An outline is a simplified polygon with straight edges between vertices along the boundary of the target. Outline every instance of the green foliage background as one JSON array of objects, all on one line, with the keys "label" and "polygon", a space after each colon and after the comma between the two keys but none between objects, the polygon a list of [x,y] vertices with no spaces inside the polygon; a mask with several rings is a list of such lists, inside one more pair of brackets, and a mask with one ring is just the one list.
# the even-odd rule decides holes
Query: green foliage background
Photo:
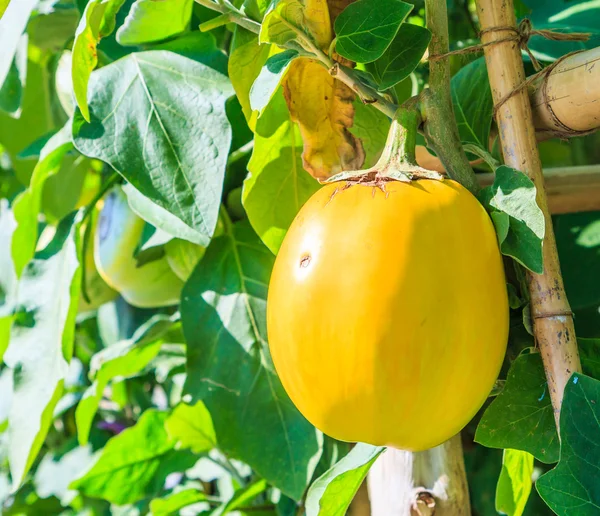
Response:
[{"label": "green foliage background", "polygon": [[[284,393],[269,356],[265,323],[267,286],[274,257],[295,214],[320,185],[302,168],[302,137],[285,104],[280,81],[294,59],[303,58],[297,34],[282,22],[301,2],[294,0],[235,2],[235,9],[262,26],[260,37],[190,0],[0,0],[0,157],[0,505],[2,514],[136,514],[343,515],[372,463],[385,450],[360,444],[354,448],[323,435],[302,417]],[[585,375],[574,376],[567,389],[559,443],[541,363],[531,332],[523,267],[540,270],[543,227],[532,183],[517,171],[500,166],[494,184],[481,195],[495,222],[506,262],[512,308],[509,350],[498,391],[462,433],[473,514],[597,514],[600,509],[600,387],[600,253],[600,212],[563,214],[553,219],[568,295],[575,317]],[[360,80],[400,103],[427,86],[428,72],[423,57],[431,35],[425,27],[423,1],[359,0],[341,14],[334,25],[337,53],[359,63],[356,72]],[[103,225],[96,206],[122,188],[132,212],[143,219],[143,230],[131,247],[137,268],[148,271],[160,262],[184,284],[179,304],[137,308],[111,290],[94,291],[94,262],[85,259]],[[492,129],[492,103],[483,59],[471,56],[452,56],[452,97],[462,142],[487,149]],[[589,43],[557,43],[533,37],[530,47],[545,64],[572,50],[599,45],[600,19],[597,2],[517,1],[517,16],[529,15],[536,27],[593,33]],[[596,134],[569,141],[550,140],[539,144],[544,167],[599,164],[600,137]],[[389,119],[357,99],[352,133],[362,141],[368,165],[372,165],[385,143]],[[472,0],[448,0],[451,44],[455,49],[475,43],[478,28]],[[272,57],[275,43],[294,47]],[[390,14],[386,25],[370,12]]]}]

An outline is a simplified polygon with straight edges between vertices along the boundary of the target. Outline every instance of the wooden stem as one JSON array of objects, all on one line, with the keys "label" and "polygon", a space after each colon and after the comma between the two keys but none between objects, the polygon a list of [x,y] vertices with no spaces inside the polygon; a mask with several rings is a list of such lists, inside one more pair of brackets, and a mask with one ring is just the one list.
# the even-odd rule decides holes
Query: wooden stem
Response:
[{"label": "wooden stem", "polygon": [[390,448],[378,459],[369,472],[368,482],[372,516],[423,516],[433,514],[437,516],[466,516],[471,515],[460,434],[443,444],[425,452],[412,453]]},{"label": "wooden stem", "polygon": [[[522,88],[500,107],[497,113],[497,121],[500,139],[506,164],[524,172],[533,180],[537,189],[537,201],[545,216],[546,230],[543,247],[544,263],[544,274],[528,273],[531,312],[534,322],[534,333],[542,355],[557,424],[565,385],[572,373],[581,370],[572,316],[565,292],[561,273],[539,155],[528,92]],[[526,78],[519,45],[514,40],[487,46],[484,50],[493,98],[496,103],[517,88]],[[503,26],[517,27],[512,0],[478,0],[477,4],[480,23],[483,32],[482,43],[506,38],[507,31],[489,31],[490,28]]]}]

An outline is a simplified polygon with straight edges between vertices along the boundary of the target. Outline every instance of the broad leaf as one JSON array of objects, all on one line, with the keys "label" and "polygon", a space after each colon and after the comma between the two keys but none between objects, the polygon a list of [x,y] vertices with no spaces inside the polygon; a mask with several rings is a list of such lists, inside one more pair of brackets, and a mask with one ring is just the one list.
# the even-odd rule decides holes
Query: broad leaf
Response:
[{"label": "broad leaf", "polygon": [[135,213],[162,233],[168,235],[172,238],[178,238],[202,245],[206,243],[206,238],[203,234],[199,233],[165,209],[156,204],[130,184],[126,183],[122,188],[127,197],[128,204]]},{"label": "broad leaf", "polygon": [[27,68],[28,38],[26,33],[21,36],[18,44],[13,61],[10,67],[3,84],[0,82],[0,109],[15,118],[19,117],[21,113],[21,106],[24,94],[26,80]]},{"label": "broad leaf", "polygon": [[195,405],[190,406],[183,403],[178,405],[166,421],[165,424],[168,434],[177,442],[179,448],[188,448],[197,454],[208,451],[216,446],[216,439],[215,432],[210,414],[202,402],[198,401]]},{"label": "broad leaf", "polygon": [[13,237],[11,250],[17,275],[19,276],[25,266],[33,257],[38,234],[37,232],[38,218],[40,211],[43,187],[47,179],[59,171],[63,158],[73,147],[70,138],[70,130],[69,123],[51,138],[42,149],[39,161],[34,170],[28,189],[20,194],[13,204],[13,212],[18,225]]},{"label": "broad leaf", "polygon": [[390,119],[378,110],[366,105],[359,99],[355,99],[353,104],[355,111],[353,125],[350,132],[361,141],[365,154],[364,169],[373,166],[377,161],[386,142],[390,126]]},{"label": "broad leaf", "polygon": [[184,471],[192,466],[198,458],[186,450],[174,450],[175,441],[168,436],[164,426],[168,414],[151,409],[145,411],[135,425],[109,440],[93,467],[82,477],[71,484],[71,488],[75,489],[88,496],[102,498],[119,505],[135,502],[145,497],[154,495],[162,489],[166,478],[170,473]]},{"label": "broad leaf", "polygon": [[533,182],[523,173],[507,166],[501,166],[496,169],[496,173],[493,185],[484,189],[480,195],[482,200],[487,207],[492,210],[492,219],[496,226],[501,252],[506,255],[510,256],[529,269],[537,273],[543,273],[543,259],[542,248],[545,231],[545,225],[544,216],[536,201],[536,188]]},{"label": "broad leaf", "polygon": [[342,459],[312,484],[308,492],[306,502],[306,516],[344,516],[351,502],[372,465],[385,448],[359,443]]},{"label": "broad leaf", "polygon": [[54,409],[63,392],[63,384],[72,354],[75,322],[81,277],[79,255],[79,228],[71,216],[60,225],[54,239],[39,257],[27,264],[19,280],[17,298],[17,311],[13,320],[10,343],[4,357],[5,362],[14,372],[14,389],[13,400],[9,415],[9,459],[14,489],[20,485],[40,450],[51,423]]},{"label": "broad leaf", "polygon": [[163,40],[183,32],[188,28],[192,12],[193,0],[171,0],[167,1],[145,0],[136,0],[122,25],[117,31],[116,38],[119,44],[135,46]]},{"label": "broad leaf", "polygon": [[83,154],[100,159],[108,163],[144,195],[205,237],[206,245],[214,230],[217,220],[224,174],[231,137],[231,129],[225,113],[225,102],[232,92],[228,78],[200,63],[167,51],[149,51],[132,54],[94,73],[90,85],[91,124],[86,123],[78,112],[74,117],[74,143]]},{"label": "broad leaf", "polygon": [[183,328],[188,346],[187,378],[184,390],[195,401],[202,399],[211,413],[220,450],[246,462],[262,477],[289,496],[300,499],[321,455],[322,437],[301,415],[290,401],[274,371],[266,340],[266,290],[274,257],[260,242],[246,221],[233,225],[227,224],[226,234],[213,240],[184,288],[181,306]]},{"label": "broad leaf", "polygon": [[268,248],[276,254],[291,223],[302,206],[319,187],[318,182],[303,169],[301,156],[302,148],[300,132],[291,119],[280,91],[257,123],[252,157],[248,165],[249,175],[244,183],[242,199],[245,210],[254,229]]},{"label": "broad leaf", "polygon": [[361,0],[350,4],[335,20],[334,30],[337,38],[336,47],[337,53],[351,61],[363,63],[368,63],[379,59],[391,44],[402,24],[413,8],[413,6],[400,0]]},{"label": "broad leaf", "polygon": [[87,100],[88,85],[92,71],[96,68],[98,63],[97,46],[100,39],[112,33],[115,26],[115,18],[118,11],[123,4],[125,0],[90,0],[87,4],[76,31],[72,54],[72,79],[74,95],[78,106],[85,120],[90,121],[90,115]]},{"label": "broad leaf", "polygon": [[497,486],[495,503],[496,509],[499,513],[511,516],[521,516],[525,509],[532,487],[532,478],[534,463],[534,456],[528,453],[519,450],[505,449],[503,455],[503,459],[502,468]]},{"label": "broad leaf", "polygon": [[370,64],[367,68],[377,79],[379,89],[383,91],[391,88],[409,76],[418,65],[426,50],[431,39],[431,33],[426,28],[406,23],[401,25],[400,30],[388,48],[381,57],[374,62]]},{"label": "broad leaf", "polygon": [[293,60],[299,55],[298,51],[289,49],[283,52],[272,55],[266,62],[252,86],[249,93],[250,106],[253,111],[259,111],[259,116],[266,107],[275,93],[279,88],[285,74],[288,70]]},{"label": "broad leaf", "polygon": [[228,74],[249,126],[252,130],[255,127],[258,114],[252,110],[250,99],[250,94],[252,86],[262,70],[271,52],[271,45],[263,44],[259,44],[257,36],[251,32],[239,26],[235,28],[230,50],[230,55],[228,63]]},{"label": "broad leaf", "polygon": [[136,330],[132,338],[118,342],[102,350],[93,356],[90,365],[90,375],[93,379],[93,383],[85,392],[75,411],[79,442],[83,445],[88,442],[90,430],[105,388],[113,378],[128,378],[136,375],[146,367],[158,354],[163,343],[161,337],[172,328],[177,316],[155,315]]},{"label": "broad leaf", "polygon": [[302,156],[304,169],[317,179],[326,179],[345,170],[359,170],[364,162],[364,151],[361,143],[349,130],[352,126],[354,115],[353,103],[355,96],[353,91],[347,85],[336,79],[319,63],[311,59],[301,58],[292,63],[284,81],[284,94],[292,120],[298,123],[304,144]]},{"label": "broad leaf", "polygon": [[578,516],[597,515],[600,511],[600,492],[598,488],[598,480],[600,473],[600,381],[576,373],[572,376],[565,389],[560,420],[561,448],[559,463],[554,469],[539,478],[535,484],[541,496],[555,513],[561,516]]},{"label": "broad leaf", "polygon": [[0,53],[0,85],[3,84],[10,70],[12,63],[20,43],[21,37],[27,25],[30,16],[39,0],[15,0],[9,4],[0,20],[0,47],[2,50]]},{"label": "broad leaf", "polygon": [[504,388],[483,414],[475,435],[475,441],[485,446],[497,448],[509,448],[529,452],[542,462],[551,463],[558,460],[559,446],[552,407],[541,358],[538,353],[521,354],[513,363],[509,371]]},{"label": "broad leaf", "polygon": [[489,136],[492,119],[493,103],[485,61],[483,57],[463,67],[451,80],[451,89],[454,111],[458,125],[460,137],[463,143],[473,143],[486,150],[489,150]]}]

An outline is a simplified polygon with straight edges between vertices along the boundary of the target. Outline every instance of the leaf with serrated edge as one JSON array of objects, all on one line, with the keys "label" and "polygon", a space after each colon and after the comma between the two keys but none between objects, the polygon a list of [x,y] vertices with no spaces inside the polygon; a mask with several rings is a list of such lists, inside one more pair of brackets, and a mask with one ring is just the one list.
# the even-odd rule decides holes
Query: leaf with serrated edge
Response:
[{"label": "leaf with serrated edge", "polygon": [[344,516],[348,507],[366,476],[370,468],[385,448],[372,446],[367,444],[358,443],[349,453],[313,483],[308,491],[306,503],[306,516]]},{"label": "leaf with serrated edge", "polygon": [[559,449],[558,437],[556,431],[553,412],[541,358],[538,353],[521,354],[513,363],[509,371],[504,389],[494,400],[483,414],[475,435],[475,441],[485,446],[496,448],[511,448],[529,452],[542,462],[551,463],[558,459]]},{"label": "leaf with serrated edge", "polygon": [[413,6],[400,0],[360,0],[349,5],[337,18],[334,25],[336,37],[336,51],[343,57],[352,61],[363,63],[369,63],[381,57],[392,42],[405,19],[412,10]]},{"label": "leaf with serrated edge", "polygon": [[262,477],[290,497],[300,499],[322,453],[322,435],[305,420],[290,401],[274,371],[266,340],[266,298],[267,286],[274,259],[245,220],[234,225],[227,223],[225,235],[215,238],[184,287],[181,306],[182,324],[187,343],[187,376],[183,395],[190,395],[192,401],[203,400],[212,416],[219,448],[225,453],[246,462]]},{"label": "leaf with serrated edge", "polygon": [[74,123],[74,142],[80,153],[106,161],[145,196],[177,217],[204,237],[206,246],[216,226],[227,157],[231,140],[231,128],[225,113],[225,101],[232,93],[231,85],[225,76],[200,63],[167,51],[148,51],[131,54],[95,72],[90,83],[90,104],[92,123],[85,123],[80,113],[76,112]]},{"label": "leaf with serrated edge", "polygon": [[242,201],[246,212],[253,227],[267,247],[276,254],[288,229],[301,207],[321,185],[303,169],[301,156],[302,146],[300,132],[291,119],[280,90],[257,124],[252,156],[248,165],[249,174],[244,183]]},{"label": "leaf with serrated edge", "polygon": [[537,480],[536,485],[539,494],[555,513],[562,516],[595,516],[600,513],[600,492],[598,488],[598,478],[600,478],[600,381],[575,373],[571,377],[565,389],[560,419],[561,451],[559,463],[554,469],[543,475]]}]

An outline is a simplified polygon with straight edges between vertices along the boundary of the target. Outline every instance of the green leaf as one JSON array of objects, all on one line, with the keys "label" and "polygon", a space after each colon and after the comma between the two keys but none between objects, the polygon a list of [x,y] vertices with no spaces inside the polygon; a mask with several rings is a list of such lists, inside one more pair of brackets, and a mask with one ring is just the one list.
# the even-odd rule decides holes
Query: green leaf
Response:
[{"label": "green leaf", "polygon": [[76,31],[72,54],[72,79],[75,98],[78,106],[85,120],[90,121],[89,105],[87,101],[88,85],[92,71],[96,68],[98,63],[97,46],[100,40],[113,32],[117,13],[125,0],[90,0],[87,4]]},{"label": "green leaf", "polygon": [[503,455],[503,460],[501,473],[497,484],[495,505],[498,512],[510,516],[521,516],[525,509],[532,487],[532,477],[534,465],[534,456],[528,453],[519,450],[505,449]]},{"label": "green leaf", "polygon": [[[17,278],[11,254],[3,251],[0,255],[0,362],[9,343],[10,328],[16,303],[17,287]],[[10,209],[6,199],[0,199],[0,249],[9,249],[11,245],[13,234],[17,226],[13,213]]]},{"label": "green leaf", "polygon": [[431,39],[431,34],[428,29],[415,25],[404,23],[401,26],[396,36],[388,48],[381,57],[366,68],[377,78],[378,86],[381,91],[391,88],[409,76],[418,65],[426,50]]},{"label": "green leaf", "polygon": [[232,93],[228,78],[200,63],[167,51],[148,51],[129,55],[95,72],[90,83],[90,103],[92,122],[87,124],[76,111],[74,125],[74,144],[83,154],[107,162],[144,195],[204,236],[207,244],[216,226],[226,163],[231,137],[231,128],[225,113],[225,101]]},{"label": "green leaf", "polygon": [[[496,169],[496,173],[493,185],[484,189],[481,193],[482,202],[492,211],[492,218],[496,226],[500,248],[502,253],[513,258],[532,271],[541,274],[543,270],[543,260],[542,247],[545,230],[544,216],[536,201],[536,189],[534,183],[523,173],[507,166],[501,166]],[[496,215],[497,211],[505,215]]]},{"label": "green leaf", "polygon": [[208,451],[216,446],[216,438],[211,416],[204,404],[200,400],[194,405],[189,405],[182,403],[177,406],[167,420],[165,424],[168,434],[177,441],[179,448],[185,448],[190,449],[197,454]]},{"label": "green leaf", "polygon": [[451,80],[451,91],[455,115],[457,120],[460,138],[463,143],[474,143],[485,150],[489,149],[489,136],[492,119],[493,103],[485,61],[483,56],[462,68]]},{"label": "green leaf", "polygon": [[19,118],[21,113],[21,106],[24,94],[26,80],[27,66],[28,38],[26,32],[20,38],[14,58],[3,84],[0,82],[0,109],[15,118]]},{"label": "green leaf", "polygon": [[584,373],[589,376],[600,380],[600,338],[595,339],[585,338],[578,338],[577,340],[582,367]]},{"label": "green leaf", "polygon": [[11,0],[0,0],[0,19],[1,19],[5,12],[7,8],[10,1]]},{"label": "green leaf", "polygon": [[163,498],[159,498],[155,499],[150,502],[150,509],[153,516],[168,516],[178,514],[181,508],[207,500],[206,494],[198,489],[192,488],[187,489],[183,489],[180,491],[172,493]]},{"label": "green leaf", "polygon": [[79,225],[70,217],[59,226],[55,238],[38,258],[28,263],[19,280],[17,298],[17,310],[11,330],[10,343],[4,357],[5,362],[14,372],[14,393],[9,415],[9,459],[14,489],[20,485],[36,457],[51,425],[53,411],[62,394],[64,381],[72,354],[75,322],[81,277],[80,260]]},{"label": "green leaf", "polygon": [[353,104],[355,110],[354,121],[349,131],[355,136],[361,140],[365,154],[365,161],[362,167],[367,168],[373,166],[377,161],[385,144],[389,130],[390,124],[389,118],[378,110],[364,104],[358,97]]},{"label": "green leaf", "polygon": [[344,516],[346,511],[373,463],[386,448],[376,447],[366,444],[358,443],[349,453],[312,484],[307,494],[306,507],[306,516]]},{"label": "green leaf", "polygon": [[163,40],[183,32],[188,28],[192,12],[193,0],[171,0],[167,1],[145,0],[136,0],[128,14],[123,24],[117,31],[116,38],[118,43],[125,46],[134,46]]},{"label": "green leaf", "polygon": [[600,381],[575,373],[571,377],[565,389],[560,420],[561,448],[559,463],[555,468],[539,478],[536,483],[537,491],[554,512],[560,516],[578,516],[597,515],[600,511],[600,492],[598,488],[598,480],[600,473]]},{"label": "green leaf", "polygon": [[173,238],[178,238],[192,242],[199,245],[206,245],[206,237],[192,228],[163,208],[153,202],[145,196],[129,183],[122,186],[122,189],[126,195],[129,206],[138,216],[153,226],[162,233],[166,233]]},{"label": "green leaf", "polygon": [[64,157],[73,147],[70,137],[70,125],[69,121],[61,130],[51,137],[41,151],[40,158],[33,172],[28,189],[21,193],[15,200],[13,204],[13,212],[18,225],[13,235],[11,249],[16,273],[19,277],[26,264],[33,258],[38,234],[37,228],[43,189],[46,180],[59,171]]},{"label": "green leaf", "polygon": [[32,12],[39,0],[21,0],[9,3],[3,15],[0,19],[0,47],[2,50],[0,53],[0,85],[3,84],[9,72],[20,43],[21,37],[26,27]]},{"label": "green leaf", "polygon": [[558,460],[559,443],[555,425],[554,416],[540,353],[521,354],[511,365],[504,388],[485,411],[477,428],[475,441],[487,447],[500,448],[509,448],[528,452],[544,463],[551,463]]},{"label": "green leaf", "polygon": [[221,516],[230,513],[248,503],[266,490],[268,486],[266,481],[264,479],[260,479],[237,491],[234,494],[228,501],[211,514],[211,516]]},{"label": "green leaf", "polygon": [[263,19],[258,39],[260,43],[273,43],[279,46],[295,46],[297,50],[301,50],[302,46],[295,41],[299,35],[305,34],[307,35],[312,34],[305,16],[306,3],[300,0],[279,0],[271,4]]},{"label": "green leaf", "polygon": [[284,76],[292,62],[299,55],[298,51],[290,49],[276,54],[267,59],[261,71],[251,87],[249,95],[250,104],[252,111],[258,111],[260,115],[267,106],[278,89]]},{"label": "green leaf", "polygon": [[349,4],[335,20],[334,28],[337,39],[336,50],[341,56],[355,62],[368,63],[379,59],[389,47],[399,30],[401,25],[412,10],[413,6],[400,0],[362,0]]},{"label": "green leaf", "polygon": [[276,254],[290,225],[302,206],[320,187],[319,183],[302,168],[302,139],[297,125],[292,121],[281,91],[279,91],[257,124],[252,156],[248,165],[249,175],[244,182],[242,202],[252,226],[268,248]]},{"label": "green leaf", "polygon": [[151,409],[145,411],[135,425],[110,439],[102,451],[97,462],[93,466],[83,477],[73,482],[70,487],[88,496],[102,498],[119,505],[133,503],[145,497],[154,495],[162,489],[167,475],[173,472],[183,471],[191,467],[198,459],[188,451],[174,449],[175,441],[168,436],[164,425],[169,414]]},{"label": "green leaf", "polygon": [[146,367],[159,353],[162,343],[161,337],[172,327],[177,317],[156,314],[137,329],[131,339],[120,341],[100,351],[93,356],[90,365],[90,375],[94,380],[92,384],[85,392],[76,410],[76,419],[79,441],[82,446],[88,442],[90,430],[104,390],[111,380],[117,377],[122,378],[129,378],[136,375]]},{"label": "green leaf", "polygon": [[245,117],[251,130],[255,128],[258,113],[252,111],[250,100],[250,93],[252,86],[262,70],[271,52],[271,45],[265,44],[259,44],[257,36],[253,33],[238,26],[235,28],[230,50],[230,54],[228,68],[228,74],[242,108]]},{"label": "green leaf", "polygon": [[183,290],[181,308],[183,328],[188,346],[187,377],[184,389],[194,400],[202,399],[211,413],[220,449],[227,454],[240,459],[252,467],[259,475],[291,497],[300,499],[321,455],[322,436],[302,416],[290,401],[274,371],[266,340],[266,291],[274,256],[260,242],[247,222],[243,221],[234,225],[227,224],[226,234],[213,240]]}]

